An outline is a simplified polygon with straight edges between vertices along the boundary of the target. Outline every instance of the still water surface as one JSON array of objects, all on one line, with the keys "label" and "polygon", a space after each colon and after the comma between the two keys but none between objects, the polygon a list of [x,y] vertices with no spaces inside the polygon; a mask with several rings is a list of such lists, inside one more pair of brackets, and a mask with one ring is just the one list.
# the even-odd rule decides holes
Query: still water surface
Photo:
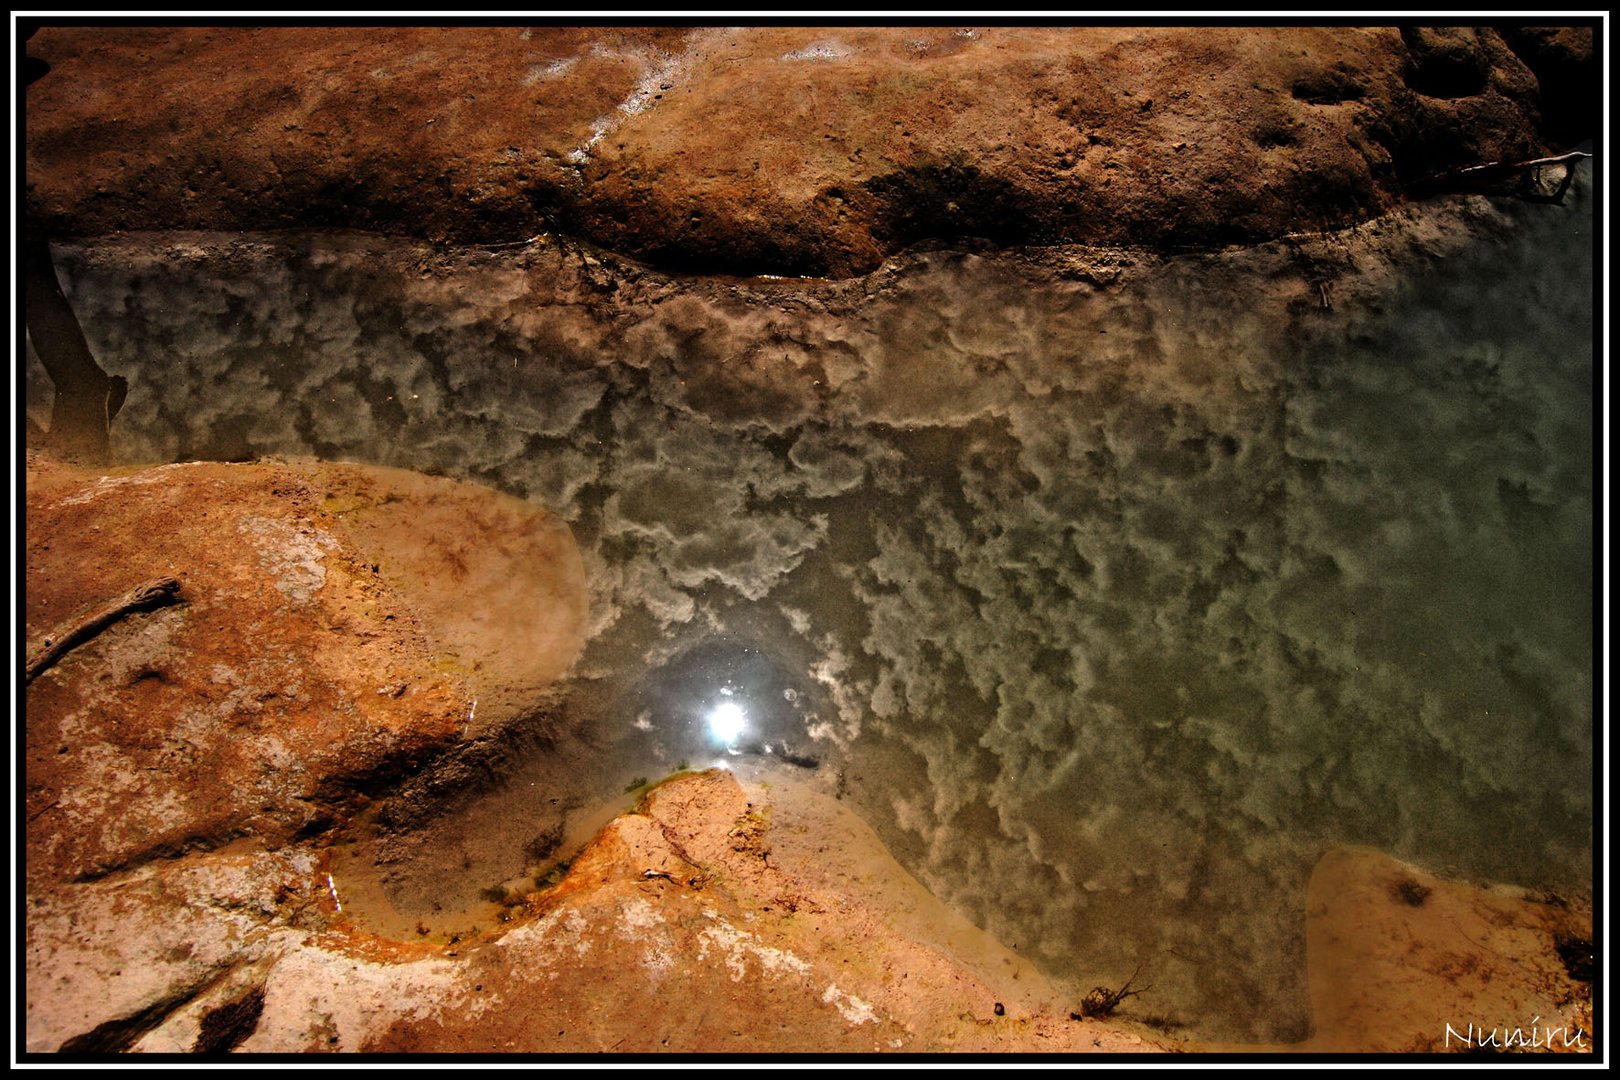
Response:
[{"label": "still water surface", "polygon": [[[563,697],[584,739],[566,800],[544,797],[558,774],[520,760],[500,797],[470,811],[469,823],[527,815],[554,840],[635,779],[716,760],[770,758],[850,800],[924,884],[1059,980],[1116,986],[1140,963],[1141,1006],[1214,1036],[1297,1038],[1307,1031],[1301,897],[1313,861],[1334,843],[1370,844],[1440,871],[1577,892],[1590,890],[1592,802],[1592,215],[1580,191],[1568,207],[1461,202],[1323,240],[1164,261],[1130,253],[915,251],[865,279],[841,283],[674,279],[546,245],[462,252],[350,235],[140,236],[57,250],[65,284],[103,366],[132,380],[114,446],[127,463],[294,453],[399,466],[482,481],[546,505],[571,523],[591,577],[592,636]],[[524,853],[503,848],[466,881],[428,861],[401,876],[395,902],[469,890],[524,870]]]}]

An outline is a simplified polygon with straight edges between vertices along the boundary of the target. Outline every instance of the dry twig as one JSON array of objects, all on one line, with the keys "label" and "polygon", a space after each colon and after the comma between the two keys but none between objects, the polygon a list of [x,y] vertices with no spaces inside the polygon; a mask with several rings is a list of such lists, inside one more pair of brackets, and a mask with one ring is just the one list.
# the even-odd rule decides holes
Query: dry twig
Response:
[{"label": "dry twig", "polygon": [[[1576,163],[1593,155],[1581,150],[1563,154],[1520,161],[1499,161],[1461,168],[1435,177],[1427,183],[1442,189],[1462,187],[1488,194],[1511,195],[1532,202],[1560,203],[1574,181]],[[1541,170],[1548,166],[1562,166],[1562,176],[1555,190],[1549,196],[1542,187]]]},{"label": "dry twig", "polygon": [[30,684],[37,675],[52,665],[70,650],[90,639],[127,614],[181,602],[179,579],[167,577],[143,583],[88,614],[62,626],[54,633],[43,640],[37,649],[33,650],[25,668],[25,685]]},{"label": "dry twig", "polygon": [[1130,989],[1140,969],[1139,965],[1131,976],[1117,992],[1102,986],[1095,987],[1082,1001],[1079,1013],[1071,1013],[1071,1019],[1109,1017],[1126,998],[1144,993],[1152,987],[1150,986],[1135,990]]}]

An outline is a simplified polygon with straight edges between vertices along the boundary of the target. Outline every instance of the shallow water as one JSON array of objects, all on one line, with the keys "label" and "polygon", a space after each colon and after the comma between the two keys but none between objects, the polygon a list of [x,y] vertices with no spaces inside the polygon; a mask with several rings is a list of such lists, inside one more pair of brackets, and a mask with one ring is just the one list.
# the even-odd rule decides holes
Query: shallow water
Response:
[{"label": "shallow water", "polygon": [[[132,380],[114,446],[125,462],[298,453],[400,466],[484,481],[548,506],[569,521],[585,555],[592,602],[592,637],[565,691],[576,786],[553,815],[619,796],[629,779],[765,753],[854,802],[904,865],[952,905],[1079,992],[1141,970],[1139,1012],[1165,1013],[1207,1036],[1298,1038],[1309,1028],[1303,969],[1303,885],[1318,854],[1337,843],[1371,844],[1441,871],[1577,892],[1590,891],[1592,802],[1592,214],[1579,190],[1568,208],[1464,201],[1329,238],[1164,262],[1125,252],[917,252],[845,284],[673,279],[549,246],[447,253],[378,238],[336,235],[131,237],[57,251],[65,285],[103,366]],[[476,812],[508,821],[562,774],[536,759]],[[524,869],[509,843],[452,889],[466,892]],[[748,727],[725,743],[706,724],[720,703],[735,702]]]}]

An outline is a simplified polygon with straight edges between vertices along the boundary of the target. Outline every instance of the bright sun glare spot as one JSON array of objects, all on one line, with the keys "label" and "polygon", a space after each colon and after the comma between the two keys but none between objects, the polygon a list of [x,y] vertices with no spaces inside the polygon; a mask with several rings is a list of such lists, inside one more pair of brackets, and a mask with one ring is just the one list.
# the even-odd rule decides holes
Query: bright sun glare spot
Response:
[{"label": "bright sun glare spot", "polygon": [[725,701],[716,706],[709,715],[708,722],[710,730],[716,739],[729,746],[735,743],[744,730],[746,718],[741,706],[731,701]]}]

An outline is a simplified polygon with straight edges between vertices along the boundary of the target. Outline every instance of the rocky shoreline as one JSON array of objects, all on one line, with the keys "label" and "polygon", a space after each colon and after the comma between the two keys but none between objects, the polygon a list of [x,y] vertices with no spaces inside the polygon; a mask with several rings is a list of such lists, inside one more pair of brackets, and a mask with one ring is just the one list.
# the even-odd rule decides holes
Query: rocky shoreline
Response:
[{"label": "rocky shoreline", "polygon": [[[1368,365],[1344,340],[1405,357],[1426,343],[1383,324],[1414,275],[1466,292],[1474,249],[1503,248],[1539,208],[1469,196],[1408,214],[1416,200],[1456,190],[1564,199],[1577,167],[1517,168],[1595,134],[1598,71],[1591,28],[143,28],[40,28],[27,52],[50,66],[26,90],[26,220],[112,374],[114,432],[156,467],[83,467],[31,448],[26,468],[24,835],[24,1053],[888,1053],[1409,1052],[1592,1049],[1593,924],[1589,896],[1495,885],[1322,839],[1274,892],[1287,920],[1220,930],[1224,961],[1176,959],[1204,999],[1260,988],[1294,1012],[1261,1043],[1209,1043],[1182,998],[1127,996],[1129,964],[1090,998],[927,892],[994,864],[888,849],[856,811],[896,815],[904,843],[937,843],[957,817],[1007,849],[1041,844],[966,797],[923,812],[876,784],[847,799],[842,775],[743,761],[620,778],[564,680],[602,640],[662,664],[751,604],[819,644],[805,671],[889,724],[937,665],[914,638],[909,540],[890,529],[887,563],[863,546],[898,505],[993,570],[965,579],[981,622],[991,597],[1026,610],[1000,563],[1063,577],[1067,613],[1112,615],[1111,634],[1198,600],[1201,621],[1253,564],[1330,609],[1351,595],[1409,610],[1376,592],[1355,521],[1323,540],[1269,509],[1268,468],[1291,461],[1296,510],[1326,487],[1403,474],[1423,432],[1365,452],[1373,418],[1408,391],[1431,409],[1412,425],[1489,425],[1488,408],[1517,409],[1523,460],[1469,489],[1525,545],[1544,544],[1580,516],[1578,430],[1548,406],[1580,376],[1579,358],[1533,366],[1527,407],[1522,346],[1498,356],[1489,319],[1445,364]],[[1174,739],[1227,790],[1193,815],[1243,859],[1277,862],[1277,792],[1255,781],[1277,747],[1228,718],[1198,716]],[[1361,754],[1294,746],[1314,771],[1294,794],[1334,815],[1386,780],[1388,750],[1428,745],[1469,790],[1509,798],[1438,721],[1450,698]],[[1087,541],[968,535],[914,464],[980,479],[950,494],[999,506],[1043,491],[1058,522],[1125,506]],[[1091,880],[1141,844],[1033,865],[1092,906],[1164,904],[1208,888],[1202,855],[1128,882]],[[1386,524],[1389,551],[1455,553],[1479,521],[1441,501]],[[1277,639],[1347,687],[1390,642],[1345,639],[1324,656],[1308,619]],[[1497,666],[1528,702],[1568,657],[1531,629]],[[1147,634],[1149,665],[1111,671],[1151,696],[1112,717],[1172,722],[1185,708],[1152,697],[1165,638]],[[811,602],[841,589],[885,606],[903,651],[884,658],[875,630]],[[1081,643],[1088,659],[1025,679],[1066,702],[1087,696],[1104,652]],[[1087,766],[1112,783],[1138,765],[1127,739],[1099,737]],[[1166,510],[1185,494],[1239,520],[1229,535]],[[1347,834],[1410,856],[1412,838],[1373,816]],[[904,761],[934,766],[984,755],[977,734]],[[1580,759],[1562,696],[1536,716]],[[1239,973],[1230,958],[1268,932],[1286,947]],[[1078,743],[1068,712],[1030,696],[1027,712]],[[1100,794],[1096,843],[1118,844],[1120,806]],[[1315,503],[1329,526],[1365,492],[1350,485]],[[1427,513],[1450,531],[1427,549],[1408,535]],[[810,558],[822,576],[760,602]],[[632,708],[619,727],[672,754]],[[1103,940],[1115,963],[1154,936]],[[1179,544],[1192,553],[1149,568],[1138,556]],[[1478,412],[1445,412],[1459,377]],[[1578,784],[1545,804],[1573,821]],[[1016,685],[1026,648],[990,681]],[[735,527],[717,542],[704,499]],[[279,455],[390,460],[399,469]],[[960,672],[991,650],[958,643]],[[1164,505],[1119,478],[1156,483]],[[1544,835],[1520,814],[1512,839]],[[1504,273],[1537,276],[1528,253]]]},{"label": "rocky shoreline", "polygon": [[1109,244],[1173,251],[1250,243],[1364,221],[1428,193],[1467,188],[1461,170],[1568,150],[1597,131],[1598,74],[1590,28],[1265,27],[550,28],[42,28],[28,50],[51,67],[27,92],[27,222],[53,239],[149,229],[353,228],[452,243],[509,243],[556,232],[676,270],[844,277],[863,273],[918,240],[981,238],[1000,245]]},{"label": "rocky shoreline", "polygon": [[[365,528],[343,516],[410,496],[409,474],[358,466],[200,464],[96,475],[30,455],[28,630],[36,642],[110,585],[96,569],[179,573],[183,605],[127,615],[41,673],[28,693],[26,1044],[28,1053],[379,1052],[1122,1053],[1207,1050],[1400,1051],[1448,1049],[1446,1024],[1528,1022],[1564,1032],[1566,1050],[1591,1047],[1590,911],[1564,898],[1445,881],[1373,852],[1331,851],[1318,868],[1306,904],[1315,1036],[1295,1047],[1190,1044],[1166,1018],[1140,1003],[1094,1018],[1035,968],[928,895],[844,803],[769,766],[684,773],[652,788],[547,880],[501,885],[482,927],[386,933],[338,858],[374,799],[386,807],[413,774],[444,768],[471,733],[470,687],[521,686],[536,673],[503,663],[458,675],[454,615],[412,585],[400,520],[387,547],[368,547]],[[125,541],[141,519],[207,490],[207,520],[171,528],[153,567],[135,567]],[[510,588],[569,596],[566,550],[536,561],[526,548],[493,573]],[[511,510],[505,496],[422,478],[489,519]],[[264,660],[316,650],[279,684]],[[298,718],[312,707],[359,723],[309,728]],[[1587,948],[1585,983],[1565,952]],[[221,736],[245,753],[204,753]],[[172,709],[152,709],[148,697],[180,694]],[[546,608],[567,627],[566,598]],[[343,653],[345,641],[390,658]],[[244,542],[219,548],[232,523]]]}]

